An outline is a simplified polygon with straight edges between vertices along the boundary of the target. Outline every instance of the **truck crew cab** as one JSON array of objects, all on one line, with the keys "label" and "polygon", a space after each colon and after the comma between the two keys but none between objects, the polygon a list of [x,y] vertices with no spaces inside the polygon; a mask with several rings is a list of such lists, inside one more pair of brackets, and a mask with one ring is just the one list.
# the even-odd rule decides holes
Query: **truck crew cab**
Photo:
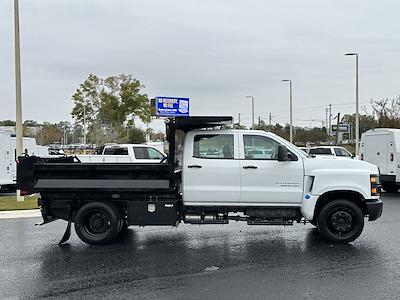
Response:
[{"label": "truck crew cab", "polygon": [[90,244],[101,244],[109,242],[128,225],[157,225],[176,226],[181,222],[195,224],[226,224],[230,221],[245,221],[250,225],[291,225],[295,222],[309,222],[317,227],[322,236],[331,243],[347,243],[356,239],[363,230],[365,217],[372,221],[380,217],[382,212],[382,202],[379,198],[379,174],[376,166],[357,160],[332,160],[307,156],[303,151],[287,141],[271,133],[262,131],[222,129],[232,122],[232,117],[177,117],[166,119],[167,140],[169,144],[169,155],[158,164],[108,163],[83,163],[73,157],[47,159],[27,156],[19,158],[17,180],[21,194],[40,193],[40,203],[44,224],[60,218],[69,222],[60,244],[68,240],[72,221],[79,239]]}]

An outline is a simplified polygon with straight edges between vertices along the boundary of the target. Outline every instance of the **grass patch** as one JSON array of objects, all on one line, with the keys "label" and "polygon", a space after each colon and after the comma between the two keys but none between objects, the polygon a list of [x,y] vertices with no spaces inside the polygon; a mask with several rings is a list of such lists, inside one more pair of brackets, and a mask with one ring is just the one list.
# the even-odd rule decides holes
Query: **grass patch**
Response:
[{"label": "grass patch", "polygon": [[37,196],[29,197],[25,197],[25,201],[17,202],[16,196],[0,196],[0,211],[13,210],[14,210],[34,209],[38,208],[37,202],[38,198]]}]

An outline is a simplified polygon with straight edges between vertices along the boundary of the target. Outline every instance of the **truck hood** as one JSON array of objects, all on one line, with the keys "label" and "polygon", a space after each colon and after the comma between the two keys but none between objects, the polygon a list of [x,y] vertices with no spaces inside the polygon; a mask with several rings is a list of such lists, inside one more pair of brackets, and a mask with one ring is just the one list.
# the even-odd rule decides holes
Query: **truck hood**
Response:
[{"label": "truck hood", "polygon": [[379,174],[377,166],[367,162],[355,159],[339,159],[320,157],[308,157],[304,159],[305,175],[311,176],[322,171],[327,172],[331,171],[337,174],[338,172],[351,173],[355,175],[358,173],[361,174],[365,174],[367,171],[371,174]]}]

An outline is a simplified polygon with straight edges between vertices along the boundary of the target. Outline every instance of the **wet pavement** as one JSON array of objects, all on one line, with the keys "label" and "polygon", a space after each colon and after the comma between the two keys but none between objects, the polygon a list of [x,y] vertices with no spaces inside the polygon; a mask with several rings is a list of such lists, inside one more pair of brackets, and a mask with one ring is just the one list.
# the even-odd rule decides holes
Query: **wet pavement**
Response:
[{"label": "wet pavement", "polygon": [[41,218],[31,218],[0,220],[0,298],[74,298],[201,299],[314,299],[318,298],[341,299],[398,299],[400,294],[400,195],[384,195],[384,212],[382,218],[374,222],[367,222],[362,236],[350,245],[331,245],[324,242],[312,225],[296,224],[292,227],[258,226],[249,226],[241,222],[224,225],[181,225],[177,228],[158,227],[132,228],[112,245],[98,246],[89,246],[80,241],[73,232],[70,242],[62,247],[56,246],[66,226],[66,221],[57,221],[44,226],[34,226]]}]

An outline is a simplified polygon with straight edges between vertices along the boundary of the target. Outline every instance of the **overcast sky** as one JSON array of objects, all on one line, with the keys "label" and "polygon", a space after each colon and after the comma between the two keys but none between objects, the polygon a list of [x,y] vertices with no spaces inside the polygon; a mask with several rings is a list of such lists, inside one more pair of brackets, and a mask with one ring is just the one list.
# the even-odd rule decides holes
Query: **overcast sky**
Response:
[{"label": "overcast sky", "polygon": [[[397,96],[400,92],[400,42],[399,1],[340,1],[306,0],[232,1],[188,0],[182,1],[84,0],[20,0],[23,118],[54,122],[69,119],[72,107],[71,96],[80,83],[91,73],[104,76],[126,73],[132,74],[146,86],[145,92],[151,97],[159,95],[189,97],[191,101],[191,115],[242,115],[242,121],[249,125],[251,121],[251,104],[246,95],[254,95],[256,115],[265,119],[271,111],[273,122],[284,123],[288,121],[289,87],[280,79],[293,79],[294,122],[298,125],[309,125],[309,119],[325,120],[325,106],[333,103],[333,114],[354,112],[354,94],[355,58],[343,56],[344,52],[357,51],[360,56],[360,101],[364,106],[372,99]],[[15,119],[13,0],[0,0],[0,119]],[[321,122],[314,121],[311,125],[320,126]]]}]

